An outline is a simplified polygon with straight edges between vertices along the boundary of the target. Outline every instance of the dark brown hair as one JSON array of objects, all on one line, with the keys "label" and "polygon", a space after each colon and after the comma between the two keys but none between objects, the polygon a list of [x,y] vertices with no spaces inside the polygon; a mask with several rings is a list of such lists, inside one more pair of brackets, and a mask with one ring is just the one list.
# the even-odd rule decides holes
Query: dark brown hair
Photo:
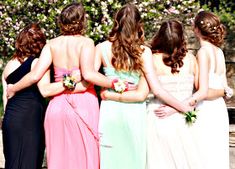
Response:
[{"label": "dark brown hair", "polygon": [[144,36],[143,23],[142,23],[140,14],[138,10],[135,5],[131,4],[127,4],[124,6],[119,10],[117,12],[114,18],[114,25],[109,35],[109,41],[113,42],[112,43],[112,52],[113,56],[111,61],[113,66],[118,70],[131,71],[135,71],[139,72],[143,71],[143,65],[141,57],[143,50],[140,46],[144,44]]},{"label": "dark brown hair", "polygon": [[184,35],[184,31],[183,27],[181,23],[175,20],[168,20],[170,21],[163,22],[158,32],[156,33],[151,42],[151,49],[153,53],[157,53],[159,52],[165,54],[163,58],[163,60],[164,64],[170,67],[171,67],[171,72],[173,73],[177,73],[180,71],[177,69],[183,66],[183,59],[186,55],[187,51],[185,39]]},{"label": "dark brown hair", "polygon": [[208,41],[216,46],[221,46],[224,40],[225,32],[225,27],[220,21],[218,17],[212,13],[210,12],[203,11],[199,12],[195,18],[194,25],[196,29],[197,27],[201,35],[204,40]]},{"label": "dark brown hair", "polygon": [[46,38],[40,27],[37,23],[34,23],[27,25],[19,34],[16,40],[15,47],[16,50],[14,54],[13,53],[13,58],[14,58],[18,59],[21,63],[25,60],[24,59],[30,56],[37,57],[40,55],[42,49],[46,43]]},{"label": "dark brown hair", "polygon": [[71,4],[66,6],[62,11],[58,19],[58,24],[63,35],[72,35],[83,34],[85,33],[86,23],[86,13],[82,4],[80,3],[73,3]]}]

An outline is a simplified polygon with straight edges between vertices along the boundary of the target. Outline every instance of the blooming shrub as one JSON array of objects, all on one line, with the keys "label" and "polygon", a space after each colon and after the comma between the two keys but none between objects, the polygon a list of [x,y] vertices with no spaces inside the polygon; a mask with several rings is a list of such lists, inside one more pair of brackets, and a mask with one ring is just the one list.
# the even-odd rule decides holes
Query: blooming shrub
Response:
[{"label": "blooming shrub", "polygon": [[[59,30],[56,23],[57,16],[66,5],[75,1],[73,0],[27,0],[5,0],[0,2],[0,55],[2,59],[8,58],[14,52],[14,43],[16,36],[23,27],[32,22],[40,22],[41,26],[45,31],[48,40],[59,35]],[[186,24],[190,24],[192,19],[199,9],[199,3],[194,0],[132,0],[131,2],[136,4],[140,11],[145,24],[145,32],[147,39],[150,39],[160,25],[161,22],[170,18],[176,18]],[[104,40],[108,34],[113,22],[112,18],[116,10],[130,0],[124,0],[120,1],[114,0],[84,0],[83,3],[88,15],[87,32],[87,36],[91,37],[96,43]],[[230,19],[230,25],[235,25],[234,21],[235,19],[231,20],[234,16],[225,11],[225,14],[220,16],[226,19]]]},{"label": "blooming shrub", "polygon": [[[14,50],[14,41],[20,30],[30,22],[40,22],[42,28],[43,28],[48,39],[55,37],[59,35],[59,30],[56,23],[56,18],[63,8],[65,6],[74,0],[27,0],[29,1],[21,0],[5,0],[0,3],[0,25],[2,25],[0,28],[0,55],[2,58],[11,56]],[[192,18],[192,10],[199,9],[198,4],[191,0],[187,1],[181,0],[174,1],[174,0],[135,0],[133,1],[138,7],[144,20],[145,25],[146,37],[150,38],[160,24],[164,19],[176,17],[187,22]],[[88,15],[88,19],[87,36],[91,37],[96,43],[104,40],[108,34],[109,31],[112,26],[113,22],[112,18],[116,10],[126,3],[126,1],[108,0],[85,0],[83,3]],[[174,10],[170,11],[171,6]]]}]

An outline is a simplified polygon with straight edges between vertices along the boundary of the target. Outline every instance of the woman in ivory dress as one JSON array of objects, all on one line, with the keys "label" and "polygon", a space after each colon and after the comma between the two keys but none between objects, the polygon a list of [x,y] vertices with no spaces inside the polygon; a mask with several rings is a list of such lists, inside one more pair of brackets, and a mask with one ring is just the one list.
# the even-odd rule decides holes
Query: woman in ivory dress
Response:
[{"label": "woman in ivory dress", "polygon": [[[185,117],[183,113],[174,111],[168,111],[167,107],[163,105],[165,102],[157,98],[150,95],[147,106],[148,113],[147,122],[147,163],[148,169],[201,169],[200,162],[198,159],[198,153],[194,143],[191,131],[185,121]],[[163,22],[157,34],[153,38],[151,42],[151,49],[153,54],[155,69],[163,88],[179,100],[183,101],[189,98],[192,94],[194,87],[197,83],[197,63],[195,57],[187,51],[183,27],[181,23],[175,20],[168,20],[170,21]],[[155,111],[159,108],[164,108],[164,111]]]},{"label": "woman in ivory dress", "polygon": [[198,113],[198,118],[194,126],[198,147],[200,151],[200,157],[202,157],[203,167],[206,169],[229,169],[229,125],[227,108],[222,95],[219,97],[217,96],[210,100],[202,100],[207,97],[208,93],[208,88],[215,89],[225,89],[225,96],[232,96],[231,89],[227,85],[225,62],[224,54],[220,47],[222,45],[225,33],[225,29],[223,25],[220,21],[218,17],[212,13],[204,11],[199,12],[194,21],[194,32],[200,43],[200,48],[198,51],[197,56],[199,68],[199,87],[197,92],[193,94],[191,103],[198,103],[197,107]]}]

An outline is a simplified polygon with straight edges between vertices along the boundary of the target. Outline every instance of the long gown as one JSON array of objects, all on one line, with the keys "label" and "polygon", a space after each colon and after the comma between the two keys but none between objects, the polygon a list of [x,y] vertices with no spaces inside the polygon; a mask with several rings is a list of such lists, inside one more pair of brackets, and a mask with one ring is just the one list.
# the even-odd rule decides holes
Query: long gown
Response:
[{"label": "long gown", "polygon": [[[39,91],[36,84],[35,84],[16,93],[13,97],[9,99],[6,106],[6,110],[4,115],[2,127],[3,141],[3,145],[5,160],[5,169],[41,169],[43,158],[45,145],[44,140],[44,136],[43,123],[45,111],[45,104],[44,100]],[[31,64],[35,57],[30,57],[23,63],[5,79],[8,84],[13,84],[17,82],[25,75],[31,70]]]},{"label": "long gown", "polygon": [[[97,128],[98,130],[99,109],[98,100],[93,86],[92,86],[84,92],[80,93],[73,94],[69,94],[63,93],[53,97],[50,101],[46,113],[45,121],[44,128],[45,126],[46,143],[47,161],[48,169],[99,169],[99,152],[98,135]],[[60,81],[64,74],[70,73],[70,71],[62,68],[54,67],[55,76],[55,81]],[[80,70],[75,68],[72,70]]]},{"label": "long gown", "polygon": [[[145,169],[146,165],[146,102],[141,102],[127,103],[108,100],[102,100],[100,110],[99,135],[100,133],[100,169]],[[138,73],[122,72],[115,71],[108,61],[106,54],[104,57],[107,67],[104,67],[104,71],[105,75],[111,78],[117,78],[125,80],[129,80],[135,84],[138,84],[140,76]]]},{"label": "long gown", "polygon": [[[184,115],[181,113],[175,113],[163,119],[158,118],[153,111],[160,105],[165,103],[152,95],[150,95],[147,101],[147,108],[148,112],[147,119],[147,168],[150,169],[201,169],[201,162],[198,156],[199,152],[198,152],[194,138],[192,126],[186,124]],[[163,88],[176,98],[182,101],[192,95],[194,80],[193,75],[187,75],[183,76],[179,75],[171,76],[163,75],[159,75],[159,79]]]},{"label": "long gown", "polygon": [[[225,102],[222,97],[214,100],[207,100],[203,101],[197,106],[198,114],[198,118],[194,126],[195,131],[196,135],[195,137],[197,141],[199,150],[200,150],[200,155],[202,158],[205,169],[229,169],[229,125],[228,114]],[[211,62],[211,67],[209,73],[209,88],[216,89],[223,89],[223,76],[214,73],[215,71],[215,60],[212,56],[210,60]],[[218,48],[217,59],[218,61],[222,57],[224,57],[222,50]]]}]

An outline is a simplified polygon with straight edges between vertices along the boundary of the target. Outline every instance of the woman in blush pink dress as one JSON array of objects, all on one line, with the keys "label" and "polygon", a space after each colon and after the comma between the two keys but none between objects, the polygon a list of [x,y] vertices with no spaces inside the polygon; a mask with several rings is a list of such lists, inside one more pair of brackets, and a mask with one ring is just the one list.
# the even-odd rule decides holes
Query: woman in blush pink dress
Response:
[{"label": "woman in blush pink dress", "polygon": [[[48,169],[99,169],[99,155],[98,134],[97,130],[98,126],[99,113],[98,100],[93,85],[91,85],[83,92],[77,93],[68,90],[54,96],[50,102],[47,109],[46,114],[44,128],[45,126],[47,161]],[[91,83],[110,88],[112,85],[112,81],[94,69],[94,42],[89,38],[83,36],[85,27],[86,15],[83,6],[79,3],[74,3],[65,7],[62,11],[59,17],[59,24],[62,35],[49,41],[43,49],[35,68],[17,83],[8,87],[8,95],[11,96],[17,91],[41,79],[44,74],[52,63],[54,67],[54,77],[57,82],[63,82],[66,89],[74,90],[75,86],[69,87],[67,83],[63,80],[65,75],[72,74],[79,83],[83,79]],[[44,91],[44,96],[46,96],[47,91]]]}]

